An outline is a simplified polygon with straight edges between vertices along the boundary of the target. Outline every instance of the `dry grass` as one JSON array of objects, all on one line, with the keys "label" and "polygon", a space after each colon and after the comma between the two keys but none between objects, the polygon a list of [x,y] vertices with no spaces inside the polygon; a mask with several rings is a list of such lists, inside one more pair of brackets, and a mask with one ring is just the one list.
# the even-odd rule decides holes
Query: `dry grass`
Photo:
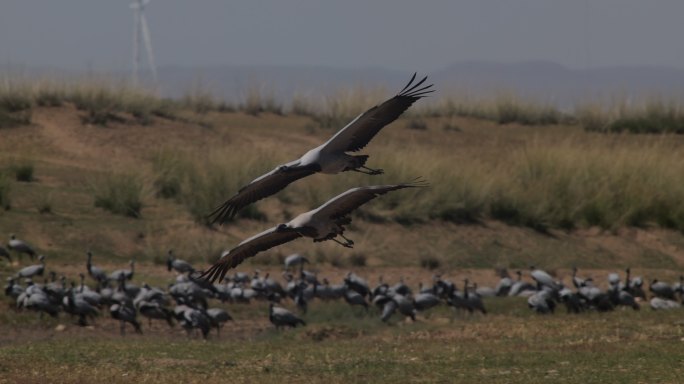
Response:
[{"label": "dry grass", "polygon": [[658,134],[668,133],[680,134],[684,133],[684,110],[681,103],[671,100],[652,99],[637,103],[629,103],[624,100],[605,105],[596,104],[579,107],[576,112],[577,118],[586,130],[594,132],[613,133]]},{"label": "dry grass", "polygon": [[9,177],[5,173],[0,170],[0,215],[5,210],[9,210],[11,206],[10,194],[11,188],[11,183]]},{"label": "dry grass", "polygon": [[[623,227],[682,229],[682,189],[676,181],[683,168],[679,153],[683,141],[676,135],[663,136],[603,135],[587,133],[579,125],[526,125],[427,113],[417,104],[415,113],[384,129],[363,152],[371,155],[368,166],[386,169],[386,175],[371,177],[349,172],[338,176],[316,175],[294,183],[284,191],[249,208],[242,217],[251,218],[200,236],[204,239],[213,238],[211,254],[277,222],[287,220],[354,186],[407,181],[421,175],[432,184],[428,189],[397,192],[378,199],[357,211],[351,233],[360,245],[364,239],[384,238],[383,244],[368,243],[360,252],[368,257],[368,266],[395,263],[417,266],[416,257],[439,260],[446,267],[460,264],[482,267],[499,260],[508,265],[528,264],[525,258],[542,260],[544,253],[559,247],[539,235],[570,236],[559,265],[567,265],[589,252],[588,262],[605,266],[605,252],[577,240],[576,234],[598,227],[608,231],[607,236],[619,236]],[[87,228],[99,228],[103,244],[126,244],[126,239],[139,239],[112,254],[146,258],[164,250],[163,242],[189,229],[201,233],[195,223],[206,225],[206,215],[244,184],[329,138],[330,129],[316,129],[317,117],[268,114],[253,116],[240,112],[220,112],[209,95],[200,115],[180,102],[171,105],[174,119],[153,118],[143,130],[132,113],[118,112],[126,121],[109,121],[112,129],[100,130],[80,124],[84,113],[68,102],[59,107],[32,105],[33,125],[2,131],[0,162],[6,164],[25,152],[39,166],[40,179],[31,186],[9,181],[13,208],[2,228],[7,232],[20,232],[9,223],[19,223],[32,235],[45,236],[45,244],[58,244],[56,251],[66,256]],[[115,174],[136,172],[143,190],[135,200],[144,205],[143,219],[131,224],[125,217],[102,224],[102,210],[93,207],[90,182],[105,173]],[[663,235],[666,246],[636,241],[630,251],[611,245],[607,253],[627,254],[623,257],[657,266],[674,265],[680,260],[678,235]],[[387,97],[385,93],[358,90],[329,103],[329,116],[351,116]],[[497,221],[523,228],[510,245],[514,250],[504,261],[499,254],[503,251],[487,228]],[[123,91],[100,96],[116,105],[139,105],[145,102]],[[327,261],[336,262],[337,248],[300,242],[291,248],[321,249]],[[55,205],[59,214],[50,217],[51,226],[32,217],[42,206]],[[60,225],[82,225],[72,236],[53,243]],[[35,95],[69,94],[69,88],[47,87],[35,89]],[[410,246],[422,238],[431,239],[418,256]],[[480,233],[472,245],[468,239],[471,231]],[[511,230],[497,224],[496,229],[510,235]],[[419,122],[420,129],[404,129]],[[53,196],[51,204],[45,204],[45,196]],[[82,95],[98,93],[83,90]],[[525,247],[514,245],[523,240]]]},{"label": "dry grass", "polygon": [[[360,209],[347,235],[357,242],[354,251],[301,239],[245,262],[240,270],[249,272],[256,266],[277,276],[284,254],[303,252],[321,273],[336,282],[351,268],[375,283],[379,274],[394,282],[402,275],[412,287],[429,280],[433,270],[458,281],[464,277],[492,286],[492,267],[527,268],[531,263],[557,272],[566,281],[571,266],[615,269],[631,266],[647,279],[657,277],[672,281],[684,263],[684,235],[666,228],[682,229],[684,196],[680,181],[684,168],[682,136],[605,135],[586,132],[578,125],[547,126],[464,118],[464,113],[417,113],[409,117],[425,122],[425,129],[405,129],[408,118],[388,127],[368,146],[369,166],[384,168],[387,174],[375,177],[351,173],[313,176],[254,206],[269,221],[243,220],[212,230],[203,225],[204,215],[245,183],[325,140],[333,131],[313,128],[319,122],[305,102],[298,108],[305,117],[222,111],[215,100],[170,104],[172,120],[153,114],[148,126],[131,111],[147,101],[122,93],[91,97],[125,120],[107,120],[110,129],[94,129],[80,122],[85,113],[66,99],[69,89],[54,87],[30,95],[31,124],[22,123],[20,129],[0,129],[0,204],[12,204],[12,210],[0,212],[0,237],[14,232],[49,257],[49,269],[71,277],[84,270],[84,251],[92,248],[98,265],[113,271],[134,257],[141,263],[135,281],[161,285],[172,279],[161,264],[168,249],[203,267],[223,249],[354,186],[405,181],[423,175],[432,187],[388,194]],[[88,382],[95,378],[115,382],[224,382],[227,377],[236,382],[525,382],[674,382],[680,382],[681,311],[657,313],[646,310],[601,314],[534,316],[519,299],[487,300],[490,316],[465,317],[440,308],[414,324],[395,321],[386,327],[376,317],[348,311],[346,304],[311,304],[307,328],[282,333],[271,330],[266,320],[266,303],[227,307],[237,321],[226,328],[222,338],[204,342],[185,336],[179,329],[145,328],[145,335],[120,338],[116,322],[100,318],[92,330],[75,327],[68,318],[39,320],[33,313],[16,314],[3,305],[0,310],[0,382]],[[122,183],[145,205],[140,218],[113,215],[93,206],[91,182],[102,188],[110,182],[101,175],[135,174]],[[350,97],[344,102],[329,102],[325,120],[336,129],[350,117],[387,97],[385,93],[371,100]],[[18,183],[6,171],[19,155],[31,157],[41,174],[35,183]],[[14,273],[19,266],[0,264],[3,277]],[[54,330],[60,322],[68,326],[64,332]],[[47,206],[52,214],[41,215],[38,211]]]},{"label": "dry grass", "polygon": [[683,373],[678,360],[682,335],[680,311],[658,313],[650,311],[574,315],[534,316],[520,299],[487,300],[491,314],[484,316],[455,315],[446,308],[439,308],[416,323],[394,322],[388,326],[379,322],[376,312],[367,317],[349,310],[344,303],[332,304],[314,303],[306,317],[308,327],[282,332],[273,331],[264,320],[266,303],[229,307],[237,322],[226,326],[220,340],[213,335],[207,343],[159,325],[142,336],[117,337],[118,324],[101,318],[93,329],[79,329],[66,320],[66,331],[55,332],[57,322],[50,320],[38,324],[32,314],[3,313],[3,329],[13,329],[12,333],[3,333],[0,368],[4,379],[13,382],[37,381],[66,382],[90,381],[94,375],[109,382],[224,382],[227,376],[234,382],[396,382],[415,381],[465,383],[480,381],[491,383],[584,382],[630,382],[637,378],[646,382],[677,383]]},{"label": "dry grass", "polygon": [[140,176],[133,173],[112,173],[101,177],[91,183],[94,199],[94,206],[108,211],[112,213],[137,218],[141,216],[143,207],[142,198],[144,186]]},{"label": "dry grass", "polygon": [[463,117],[494,121],[500,124],[545,125],[569,124],[575,122],[573,117],[560,111],[550,104],[542,102],[528,100],[521,96],[509,93],[501,92],[497,97],[482,99],[459,96],[450,96],[444,97],[439,101],[420,107],[416,108],[415,114],[436,117]]}]

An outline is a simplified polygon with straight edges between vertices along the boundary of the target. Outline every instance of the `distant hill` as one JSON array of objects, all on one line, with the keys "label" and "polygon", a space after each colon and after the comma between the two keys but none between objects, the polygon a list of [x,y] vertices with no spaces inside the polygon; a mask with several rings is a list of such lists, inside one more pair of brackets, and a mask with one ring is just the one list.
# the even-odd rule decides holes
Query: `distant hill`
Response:
[{"label": "distant hill", "polygon": [[[512,93],[562,106],[573,105],[584,101],[620,99],[632,100],[655,97],[680,98],[684,97],[684,70],[664,67],[611,67],[588,69],[570,69],[554,63],[539,61],[516,63],[503,63],[480,61],[463,61],[428,74],[442,94],[464,95],[472,97],[487,97],[503,93]],[[391,92],[399,89],[408,79],[410,73],[379,68],[344,69],[327,67],[281,66],[225,66],[195,68],[179,67],[159,67],[160,90],[165,96],[178,97],[193,89],[203,89],[228,100],[239,101],[251,89],[258,87],[273,94],[277,99],[287,102],[296,94],[311,96],[324,95],[344,87],[384,88]],[[75,72],[41,68],[6,67],[0,72],[16,74],[74,78],[93,75]],[[112,79],[126,78],[128,74],[118,73],[103,74]]]}]

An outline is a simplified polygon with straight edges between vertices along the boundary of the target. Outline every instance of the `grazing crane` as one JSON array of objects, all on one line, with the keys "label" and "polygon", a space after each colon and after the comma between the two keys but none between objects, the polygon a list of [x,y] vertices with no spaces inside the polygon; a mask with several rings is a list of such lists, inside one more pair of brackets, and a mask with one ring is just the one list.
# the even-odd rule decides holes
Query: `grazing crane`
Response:
[{"label": "grazing crane", "polygon": [[39,258],[40,264],[28,266],[22,269],[17,272],[16,277],[30,278],[34,276],[42,276],[45,268],[45,256],[40,254]]},{"label": "grazing crane", "polygon": [[530,274],[537,284],[537,290],[541,290],[545,286],[551,289],[555,293],[561,290],[558,284],[548,273],[533,266],[531,266],[531,272]]},{"label": "grazing crane", "polygon": [[164,320],[168,323],[169,327],[173,327],[174,323],[173,319],[174,317],[172,311],[164,307],[160,302],[154,301],[147,301],[143,300],[136,303],[136,305],[141,315],[148,318],[148,323],[151,329],[152,321],[153,319]]},{"label": "grazing crane", "polygon": [[206,340],[211,328],[211,321],[205,310],[201,309],[197,309],[186,305],[179,305],[174,310],[181,326],[190,334],[191,329],[199,329],[201,332],[204,339]]},{"label": "grazing crane", "polygon": [[662,298],[671,300],[675,300],[675,292],[673,288],[668,284],[664,282],[658,281],[657,279],[653,279],[648,289],[656,296]]},{"label": "grazing crane", "polygon": [[304,263],[309,263],[309,260],[305,257],[300,254],[296,253],[290,255],[286,257],[284,261],[286,271],[298,265],[302,267]]},{"label": "grazing crane", "polygon": [[48,313],[52,317],[57,317],[60,309],[59,305],[50,300],[49,296],[42,290],[38,290],[33,293],[28,295],[24,304],[25,308],[35,310],[41,312],[41,316],[43,312]]},{"label": "grazing crane", "polygon": [[[219,261],[200,276],[212,283],[217,280],[222,280],[228,270],[238,265],[247,258],[252,257],[261,252],[304,236],[312,238],[314,242],[332,240],[345,247],[352,248],[354,243],[343,235],[345,230],[344,226],[351,223],[350,213],[357,208],[377,197],[392,191],[408,188],[424,187],[428,184],[417,179],[412,182],[393,185],[368,186],[351,189],[335,197],[316,209],[299,215],[289,222],[274,227],[256,235],[244,241],[223,255]],[[337,241],[336,236],[341,237],[346,242]]]},{"label": "grazing crane", "polygon": [[584,309],[584,304],[582,299],[579,294],[576,293],[564,286],[559,292],[559,300],[565,304],[567,313],[581,313]]},{"label": "grazing crane", "polygon": [[398,282],[390,288],[390,290],[398,294],[406,296],[411,296],[412,292],[409,286],[405,284],[403,276],[400,276],[399,282]]},{"label": "grazing crane", "polygon": [[167,265],[168,271],[174,270],[180,273],[193,273],[195,270],[190,263],[186,262],[186,261],[175,258],[174,254],[172,249],[168,251]]},{"label": "grazing crane", "polygon": [[220,328],[228,321],[232,321],[233,319],[228,312],[223,309],[219,308],[211,308],[207,309],[206,313],[210,321],[211,325],[215,327],[217,331],[217,337],[220,336]]},{"label": "grazing crane", "polygon": [[678,281],[672,285],[672,287],[676,294],[679,294],[681,299],[682,294],[684,294],[684,275],[680,275]]},{"label": "grazing crane", "polygon": [[416,101],[430,93],[432,84],[420,87],[427,80],[427,76],[414,85],[415,73],[410,81],[397,95],[381,104],[370,109],[360,115],[323,144],[309,151],[300,158],[277,167],[273,170],[259,177],[240,189],[237,193],[212,212],[209,216],[214,223],[222,223],[231,219],[241,209],[259,200],[275,194],[293,182],[297,180],[316,173],[335,174],[346,171],[354,171],[374,175],[383,174],[382,170],[365,167],[368,155],[350,155],[345,152],[355,152],[365,147],[382,128],[395,120]]},{"label": "grazing crane", "polygon": [[517,278],[514,282],[508,294],[510,296],[528,296],[536,293],[536,287],[532,284],[528,282],[522,280],[522,271],[518,270],[516,272]]},{"label": "grazing crane", "polygon": [[397,309],[398,305],[394,300],[389,299],[383,302],[385,303],[382,306],[381,322],[387,322],[391,317]]},{"label": "grazing crane", "polygon": [[125,324],[130,323],[134,328],[136,333],[142,334],[141,324],[136,319],[137,316],[135,307],[125,304],[119,304],[117,303],[110,306],[110,314],[112,318],[119,320],[121,321],[120,331],[122,335],[125,335]]},{"label": "grazing crane", "polygon": [[543,314],[553,313],[556,305],[549,290],[544,289],[539,291],[533,295],[528,297],[528,307],[538,313]]},{"label": "grazing crane", "polygon": [[129,270],[124,269],[116,270],[109,275],[109,279],[113,281],[119,281],[122,275],[126,280],[131,280],[134,274],[134,270],[135,260],[130,260],[129,264],[130,268]]},{"label": "grazing crane", "polygon": [[17,239],[15,235],[11,233],[10,239],[8,243],[8,249],[17,252],[19,255],[24,254],[28,254],[32,260],[34,260],[36,253],[30,245],[21,240]]},{"label": "grazing crane", "polygon": [[473,283],[475,284],[473,285],[475,293],[481,297],[493,297],[497,296],[497,293],[495,289],[487,286],[478,287],[477,283]]},{"label": "grazing crane", "polygon": [[401,294],[394,294],[391,298],[392,301],[396,302],[398,311],[406,317],[410,317],[414,323],[416,320],[416,310],[414,306],[414,302],[408,297]]},{"label": "grazing crane", "polygon": [[331,285],[327,278],[323,278],[322,285],[317,286],[316,295],[319,298],[323,300],[334,300],[342,298],[345,294],[347,288],[345,284],[339,284]]},{"label": "grazing crane", "polygon": [[503,268],[497,272],[500,276],[500,280],[495,289],[495,296],[507,296],[510,291],[513,284],[513,281],[510,276],[508,272],[505,268]]},{"label": "grazing crane", "polygon": [[99,314],[97,308],[93,306],[83,299],[82,295],[75,293],[75,284],[71,281],[71,287],[68,291],[63,300],[64,308],[67,313],[73,314],[79,316],[78,324],[81,326],[87,326],[87,317],[93,318]]},{"label": "grazing crane", "polygon": [[643,289],[643,279],[639,276],[634,278],[630,278],[631,274],[631,270],[629,267],[625,269],[626,274],[627,288],[630,294],[636,298],[640,298],[644,300],[647,298]]},{"label": "grazing crane", "polygon": [[95,291],[91,290],[84,284],[85,276],[82,272],[79,274],[81,282],[78,292],[86,302],[96,307],[100,305],[102,300],[101,295]]},{"label": "grazing crane", "polygon": [[366,296],[370,294],[370,290],[368,284],[365,279],[350,271],[347,274],[344,279],[344,284],[350,288],[357,292],[363,296]]},{"label": "grazing crane", "polygon": [[288,326],[294,328],[301,324],[302,326],[306,326],[305,321],[298,317],[288,310],[284,308],[280,307],[276,307],[272,302],[269,306],[269,319],[272,324],[278,329]]},{"label": "grazing crane", "polygon": [[665,310],[676,309],[681,307],[680,303],[674,300],[658,297],[654,297],[649,301],[650,307],[654,310]]},{"label": "grazing crane", "polygon": [[382,295],[386,295],[389,289],[389,285],[383,281],[383,277],[381,274],[378,278],[378,285],[374,287],[371,293],[371,297],[376,297]]},{"label": "grazing crane", "polygon": [[577,290],[579,288],[584,286],[585,284],[585,279],[581,278],[577,276],[578,269],[576,266],[574,268],[573,266],[572,279],[573,284]]},{"label": "grazing crane", "polygon": [[279,282],[270,277],[270,273],[265,273],[263,280],[263,285],[267,294],[267,297],[272,299],[277,297],[278,299],[285,296],[285,291]]},{"label": "grazing crane", "polygon": [[441,301],[437,296],[432,293],[426,292],[417,294],[414,298],[414,306],[417,311],[422,311],[427,310],[433,307],[438,305]]},{"label": "grazing crane", "polygon": [[[630,307],[634,310],[639,310],[640,308],[639,304],[638,304],[633,296],[628,292],[624,290],[620,290],[616,295],[615,304]],[[615,295],[615,293],[612,294]]]},{"label": "grazing crane", "polygon": [[348,288],[345,293],[344,296],[345,301],[351,306],[355,306],[356,305],[364,307],[365,311],[368,312],[368,304],[365,299],[365,296],[362,295],[355,290]]},{"label": "grazing crane", "polygon": [[104,270],[96,266],[92,265],[92,256],[93,256],[91,251],[87,251],[87,270],[89,275],[96,281],[100,283],[106,283],[108,279],[107,275]]},{"label": "grazing crane", "polygon": [[481,296],[477,292],[477,288],[475,284],[473,291],[471,292],[469,288],[469,280],[465,278],[464,283],[464,287],[463,294],[467,308],[466,308],[471,314],[475,311],[479,311],[483,314],[486,314],[487,312],[482,301]]},{"label": "grazing crane", "polygon": [[580,287],[577,292],[578,296],[586,302],[591,307],[601,312],[610,311],[614,309],[614,305],[609,294],[604,292],[593,284],[593,278],[589,277],[584,280],[584,286]]},{"label": "grazing crane", "polygon": [[24,291],[24,289],[21,285],[17,284],[15,279],[13,277],[9,277],[8,279],[7,277],[7,284],[5,287],[5,295],[10,297],[16,300]]}]

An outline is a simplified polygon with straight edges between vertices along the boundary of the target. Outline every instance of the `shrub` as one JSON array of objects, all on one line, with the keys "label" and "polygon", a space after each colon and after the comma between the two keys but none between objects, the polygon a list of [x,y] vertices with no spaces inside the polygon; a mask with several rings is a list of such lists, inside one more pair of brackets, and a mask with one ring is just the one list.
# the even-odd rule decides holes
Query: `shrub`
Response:
[{"label": "shrub", "polygon": [[193,91],[186,93],[182,101],[182,103],[185,107],[190,109],[199,114],[205,114],[216,109],[216,103],[213,96],[209,92],[204,90],[200,88],[193,89]]},{"label": "shrub", "polygon": [[499,124],[518,123],[524,125],[550,125],[559,124],[562,119],[561,113],[553,107],[528,103],[522,103],[517,98],[509,97],[502,97],[496,102],[497,120]]},{"label": "shrub", "polygon": [[115,96],[104,88],[100,89],[75,91],[69,96],[77,109],[87,112],[81,119],[83,124],[88,124],[105,126],[111,121],[123,123],[124,119],[116,114],[117,105],[121,105]]},{"label": "shrub", "polygon": [[295,95],[291,101],[290,110],[291,113],[296,115],[303,116],[315,116],[317,109],[309,100],[300,95]]},{"label": "shrub", "polygon": [[445,123],[442,128],[445,132],[461,132],[463,131],[458,125],[451,123]]},{"label": "shrub", "polygon": [[11,206],[10,201],[10,194],[11,186],[10,179],[2,172],[0,172],[0,208],[5,210],[9,210]]},{"label": "shrub", "polygon": [[16,180],[22,182],[31,182],[35,180],[33,176],[34,172],[34,168],[33,164],[29,163],[25,163],[18,165],[14,166],[13,169],[15,176]]},{"label": "shrub", "polygon": [[171,149],[164,149],[155,153],[152,159],[153,171],[157,176],[153,183],[156,197],[169,199],[172,198],[178,198],[181,194],[183,181],[187,174],[186,160],[178,151]]},{"label": "shrub", "polygon": [[32,103],[30,98],[24,91],[10,88],[6,90],[0,90],[0,128],[9,128],[11,127],[30,124],[31,120]]},{"label": "shrub", "polygon": [[53,212],[53,199],[51,194],[47,193],[48,194],[44,194],[38,204],[38,212],[41,214],[49,214]]},{"label": "shrub", "polygon": [[425,268],[423,269],[433,270],[438,269],[441,265],[440,260],[433,256],[424,256],[420,258],[420,267]]},{"label": "shrub", "polygon": [[661,101],[650,101],[642,105],[629,106],[625,103],[607,107],[591,106],[579,107],[576,113],[579,121],[586,131],[590,131],[606,133],[619,133],[652,134],[667,133],[684,134],[684,111],[680,105],[672,102],[668,103]]},{"label": "shrub", "polygon": [[34,97],[37,105],[43,107],[58,107],[62,106],[65,99],[64,93],[58,90],[49,88],[42,88],[37,91]]},{"label": "shrub", "polygon": [[143,184],[137,176],[130,174],[115,174],[101,179],[98,184],[94,185],[95,206],[102,208],[113,213],[127,216],[137,218],[141,216],[142,202]]},{"label": "shrub", "polygon": [[412,119],[407,122],[406,126],[408,129],[424,131],[428,129],[427,123],[423,120],[421,119]]},{"label": "shrub", "polygon": [[10,113],[20,112],[30,110],[32,107],[32,101],[30,95],[24,91],[15,89],[10,89],[6,93],[0,94],[0,109]]},{"label": "shrub", "polygon": [[273,93],[265,91],[262,87],[254,86],[249,88],[242,104],[239,109],[248,114],[255,116],[265,112],[269,113],[273,113],[278,115],[282,115],[282,105],[277,102]]},{"label": "shrub", "polygon": [[351,266],[356,267],[365,267],[367,264],[367,259],[365,255],[356,253],[354,253],[349,256],[349,262]]}]

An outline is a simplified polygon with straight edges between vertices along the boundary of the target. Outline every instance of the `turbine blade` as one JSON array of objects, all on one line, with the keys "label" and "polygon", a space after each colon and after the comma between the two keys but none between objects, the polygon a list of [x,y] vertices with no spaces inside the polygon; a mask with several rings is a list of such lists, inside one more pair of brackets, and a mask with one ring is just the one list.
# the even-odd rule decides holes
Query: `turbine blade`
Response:
[{"label": "turbine blade", "polygon": [[148,62],[153,75],[153,79],[156,84],[157,80],[157,76],[155,63],[152,48],[150,35],[145,16],[141,12],[141,24],[144,44],[147,52],[148,58]]}]

